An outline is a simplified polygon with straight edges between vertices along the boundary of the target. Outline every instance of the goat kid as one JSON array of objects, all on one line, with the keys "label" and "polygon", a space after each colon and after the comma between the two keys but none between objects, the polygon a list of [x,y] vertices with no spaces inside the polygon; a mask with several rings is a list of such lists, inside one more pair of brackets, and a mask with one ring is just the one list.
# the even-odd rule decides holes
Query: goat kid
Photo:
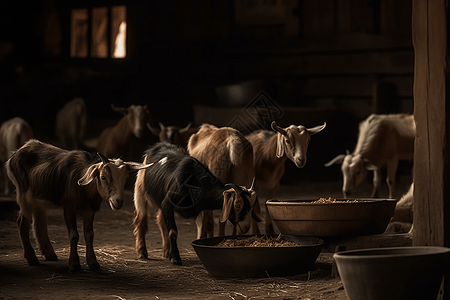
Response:
[{"label": "goat kid", "polygon": [[[307,128],[302,125],[291,125],[285,128],[279,127],[274,120],[271,124],[273,132],[266,130],[258,130],[246,136],[253,146],[253,152],[255,173],[257,185],[256,188],[259,194],[264,190],[267,194],[267,199],[273,199],[280,184],[280,180],[284,174],[285,170],[285,163],[287,159],[291,160],[299,168],[303,168],[307,160],[307,151],[312,135],[319,133],[326,127],[326,123],[312,128]],[[272,221],[266,209],[265,222],[265,229],[266,233],[274,233],[274,229]],[[257,227],[257,224],[252,225]]]},{"label": "goat kid", "polygon": [[85,102],[83,98],[77,97],[66,103],[58,112],[56,116],[55,133],[61,142],[63,148],[68,150],[75,149],[81,149],[82,143],[86,128],[88,119],[87,110]]},{"label": "goat kid", "polygon": [[112,109],[124,115],[120,121],[115,126],[107,128],[103,131],[99,137],[97,151],[108,157],[127,157],[133,154],[133,145],[136,145],[138,139],[142,138],[144,136],[146,125],[150,118],[150,114],[147,108],[147,105],[131,105],[127,108],[118,107],[111,105]]},{"label": "goat kid", "polygon": [[338,155],[324,165],[328,167],[334,164],[341,164],[341,169],[343,176],[343,182],[342,191],[345,198],[350,195],[363,180],[369,170],[374,172],[373,179],[373,189],[371,197],[378,197],[378,191],[382,178],[381,169],[387,165],[387,176],[386,180],[389,190],[389,198],[392,198],[395,187],[395,179],[399,160],[412,160],[414,155],[414,144],[416,131],[415,123],[413,115],[405,114],[379,115],[373,114],[359,124],[359,133],[356,146],[351,154],[348,150],[346,155],[342,154]]},{"label": "goat kid", "polygon": [[[0,128],[0,158],[2,165],[7,161],[11,153],[19,148],[29,140],[33,138],[33,131],[30,125],[23,119],[19,117],[16,117],[4,122],[3,122]],[[6,169],[3,167],[4,183],[4,194],[7,195],[10,193],[10,182],[6,173]]]},{"label": "goat kid", "polygon": [[248,189],[234,184],[225,185],[209,171],[207,167],[194,158],[182,147],[164,142],[156,144],[145,151],[144,164],[148,161],[157,161],[150,172],[141,169],[137,175],[134,193],[135,214],[134,223],[134,232],[136,239],[136,251],[140,258],[148,258],[145,236],[148,229],[148,204],[158,209],[157,214],[157,223],[161,232],[164,256],[174,264],[181,265],[182,262],[177,245],[178,230],[175,221],[175,211],[183,218],[196,218],[202,211],[221,209],[220,222],[224,223],[228,220],[246,234],[251,224],[250,216],[259,221],[258,217],[253,210],[254,206],[257,202],[256,192],[253,190],[253,186]]},{"label": "goat kid", "polygon": [[7,174],[16,187],[16,199],[20,208],[17,222],[25,257],[29,265],[38,265],[39,261],[30,242],[29,236],[30,226],[32,221],[35,236],[41,251],[47,260],[58,260],[48,236],[46,208],[62,207],[65,221],[69,235],[70,246],[69,267],[70,271],[77,271],[81,269],[77,248],[79,237],[76,218],[77,214],[83,214],[83,224],[86,247],[86,259],[90,269],[95,270],[101,269],[93,250],[93,240],[94,236],[93,225],[94,215],[100,208],[101,200],[108,201],[112,210],[120,209],[124,201],[124,186],[130,172],[136,171],[152,166],[133,162],[124,162],[119,159],[108,159],[99,153],[100,159],[97,159],[87,152],[78,150],[69,151],[32,139],[12,154],[6,164]]},{"label": "goat kid", "polygon": [[[188,143],[188,150],[190,155],[198,159],[201,163],[205,164],[212,173],[224,184],[230,182],[243,186],[249,186],[255,176],[253,164],[253,149],[251,143],[236,129],[229,127],[223,127],[219,128],[210,124],[203,124],[199,129],[197,133],[191,136]],[[214,219],[211,211],[206,210],[196,219],[197,229],[197,237],[199,238],[208,236],[213,238],[214,232]],[[219,236],[225,235],[225,223],[219,223]],[[252,230],[252,234],[259,234],[259,229],[254,227]],[[233,234],[236,234],[239,228],[233,227]],[[260,209],[258,204],[255,210],[259,213]]]}]

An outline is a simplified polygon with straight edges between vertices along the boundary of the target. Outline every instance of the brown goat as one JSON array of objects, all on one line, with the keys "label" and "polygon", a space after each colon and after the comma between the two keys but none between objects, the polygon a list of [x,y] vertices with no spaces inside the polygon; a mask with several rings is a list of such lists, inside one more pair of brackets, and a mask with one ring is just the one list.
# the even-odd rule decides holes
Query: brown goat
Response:
[{"label": "brown goat", "polygon": [[151,164],[146,165],[132,162],[124,162],[119,159],[108,159],[99,154],[100,158],[96,158],[87,152],[78,150],[69,151],[32,139],[12,154],[6,164],[7,174],[16,187],[16,199],[20,209],[17,223],[25,257],[29,265],[36,265],[40,263],[30,242],[29,233],[32,220],[35,236],[41,251],[47,260],[58,260],[48,236],[46,209],[54,206],[62,207],[65,221],[69,235],[70,247],[69,267],[73,272],[81,269],[77,248],[79,237],[76,218],[77,214],[83,215],[83,224],[86,247],[86,259],[90,269],[95,270],[101,269],[93,250],[93,222],[95,214],[100,208],[102,200],[108,201],[111,209],[116,210],[122,207],[124,200],[124,186],[130,172],[148,168]]},{"label": "brown goat", "polygon": [[126,158],[131,156],[133,152],[133,148],[144,135],[147,125],[146,125],[150,118],[150,114],[147,108],[147,105],[132,105],[127,108],[122,108],[111,105],[114,110],[124,115],[120,121],[115,126],[107,128],[103,131],[99,137],[97,151],[108,157],[124,157]]},{"label": "brown goat", "polygon": [[[267,199],[273,199],[279,186],[281,177],[285,174],[285,163],[288,158],[299,168],[303,168],[307,160],[307,151],[311,136],[321,131],[325,128],[326,124],[314,127],[309,129],[301,125],[298,126],[294,125],[284,128],[279,127],[274,121],[271,125],[274,132],[264,130],[254,132],[246,136],[253,146],[254,154],[254,161],[256,181],[256,189],[259,194],[261,189],[267,191]],[[272,221],[266,209],[265,226],[266,233],[274,233]]]},{"label": "brown goat", "polygon": [[56,116],[55,133],[61,142],[62,143],[62,147],[69,150],[74,149],[81,149],[82,142],[85,132],[87,124],[88,118],[86,105],[84,99],[77,97],[66,103],[58,112]]},{"label": "brown goat", "polygon": [[[188,143],[188,150],[190,155],[196,158],[207,166],[212,173],[224,184],[231,182],[241,186],[251,186],[255,174],[253,164],[253,148],[249,141],[236,129],[229,127],[223,127],[219,128],[209,124],[203,124],[197,133],[191,136]],[[214,233],[214,223],[213,216],[211,211],[203,211],[203,217],[197,218],[197,238],[208,236],[212,237]],[[225,223],[219,223],[219,235],[225,235]],[[259,213],[259,206],[257,205],[254,210]]]},{"label": "brown goat", "polygon": [[[2,123],[0,130],[0,158],[2,165],[7,161],[11,153],[19,148],[29,140],[33,138],[33,131],[30,125],[23,119],[19,117],[16,117]],[[4,194],[6,195],[10,193],[10,182],[6,174],[6,171],[3,167],[4,177]]]}]

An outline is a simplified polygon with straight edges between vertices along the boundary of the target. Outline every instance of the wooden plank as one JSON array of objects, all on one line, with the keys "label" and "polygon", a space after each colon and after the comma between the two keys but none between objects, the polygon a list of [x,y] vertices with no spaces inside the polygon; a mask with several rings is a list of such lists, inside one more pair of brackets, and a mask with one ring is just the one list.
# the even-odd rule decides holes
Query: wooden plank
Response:
[{"label": "wooden plank", "polygon": [[337,0],[336,8],[337,12],[337,34],[341,35],[344,34],[350,34],[352,33],[351,22],[351,0]]},{"label": "wooden plank", "polygon": [[278,55],[312,54],[328,52],[357,51],[368,50],[372,51],[381,50],[391,50],[408,49],[413,50],[411,36],[404,36],[380,35],[364,33],[354,33],[356,34],[313,37],[305,37],[293,40],[273,42],[261,41],[254,41],[250,44],[243,45],[235,44],[231,41],[223,49],[225,55],[230,56],[238,56],[245,55],[249,56],[265,54]]},{"label": "wooden plank", "polygon": [[337,75],[364,74],[413,74],[414,53],[411,51],[398,51],[396,52],[356,53],[351,53],[320,55],[286,56],[279,56],[273,57],[269,56],[237,59],[233,60],[235,75],[250,76],[270,76],[293,75],[310,75],[333,74]]},{"label": "wooden plank", "polygon": [[381,234],[364,236],[348,237],[343,237],[323,238],[325,243],[322,252],[329,253],[334,253],[337,246],[345,246],[347,251],[348,250],[367,249],[371,248],[392,247],[407,247],[412,246],[412,234],[408,233],[402,234]]},{"label": "wooden plank", "polygon": [[[373,97],[374,80],[373,76],[340,76],[338,77],[330,76],[328,77],[312,77],[307,80],[302,89],[302,95],[306,96],[323,97]],[[396,88],[396,93],[397,97],[412,97],[413,83],[413,75],[407,75],[405,76],[393,76],[383,77],[381,81],[393,84]]]}]

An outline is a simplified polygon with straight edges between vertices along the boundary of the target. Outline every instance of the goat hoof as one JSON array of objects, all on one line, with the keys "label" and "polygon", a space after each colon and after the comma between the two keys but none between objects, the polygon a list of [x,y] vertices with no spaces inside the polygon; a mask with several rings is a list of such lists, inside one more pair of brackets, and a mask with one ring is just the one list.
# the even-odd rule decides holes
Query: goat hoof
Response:
[{"label": "goat hoof", "polygon": [[38,261],[37,257],[32,257],[34,258],[27,259],[28,265],[31,266],[36,266],[40,264],[39,259]]},{"label": "goat hoof", "polygon": [[181,258],[172,258],[171,261],[174,265],[180,265],[181,267],[182,263]]},{"label": "goat hoof", "polygon": [[51,254],[49,255],[45,255],[46,260],[49,261],[57,261],[58,259],[57,255],[55,254]]},{"label": "goat hoof", "polygon": [[89,265],[90,270],[93,271],[100,271],[101,269],[100,265],[97,263]]},{"label": "goat hoof", "polygon": [[81,265],[76,265],[74,266],[69,266],[69,271],[72,272],[80,272],[81,270]]}]

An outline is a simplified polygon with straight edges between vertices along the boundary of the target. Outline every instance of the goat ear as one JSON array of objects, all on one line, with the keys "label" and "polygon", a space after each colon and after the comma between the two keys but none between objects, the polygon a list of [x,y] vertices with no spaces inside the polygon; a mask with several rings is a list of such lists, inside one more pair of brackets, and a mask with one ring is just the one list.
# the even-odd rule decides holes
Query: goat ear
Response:
[{"label": "goat ear", "polygon": [[82,186],[90,184],[95,178],[99,175],[98,164],[94,164],[88,168],[86,172],[77,182],[79,186]]},{"label": "goat ear", "polygon": [[[254,202],[252,204],[251,202],[252,210],[252,218],[257,222],[261,222],[261,218],[259,214],[260,210],[258,196],[252,194],[255,193],[255,194],[257,193],[253,191],[251,196],[250,199],[252,200],[249,200]],[[255,207],[258,206],[258,211],[259,212],[255,211]]]},{"label": "goat ear", "polygon": [[154,164],[152,163],[148,164],[144,164],[135,162],[124,162],[125,166],[126,165],[128,172],[132,172],[137,171],[139,170],[148,168]]},{"label": "goat ear", "polygon": [[325,121],[323,125],[320,125],[306,130],[308,131],[310,135],[313,135],[320,132],[321,131],[326,127],[326,123]]},{"label": "goat ear", "polygon": [[334,164],[342,164],[343,161],[346,155],[342,154],[341,154],[339,155],[338,155],[330,161],[324,164],[325,167],[328,167]]},{"label": "goat ear", "polygon": [[231,189],[224,191],[223,194],[224,199],[222,211],[219,219],[220,223],[225,223],[229,217],[232,210],[233,202],[233,195],[235,195],[236,194],[234,190],[232,189]]},{"label": "goat ear", "polygon": [[285,145],[285,141],[283,135],[281,133],[277,133],[277,141],[276,156],[277,158],[281,158],[284,154]]}]

